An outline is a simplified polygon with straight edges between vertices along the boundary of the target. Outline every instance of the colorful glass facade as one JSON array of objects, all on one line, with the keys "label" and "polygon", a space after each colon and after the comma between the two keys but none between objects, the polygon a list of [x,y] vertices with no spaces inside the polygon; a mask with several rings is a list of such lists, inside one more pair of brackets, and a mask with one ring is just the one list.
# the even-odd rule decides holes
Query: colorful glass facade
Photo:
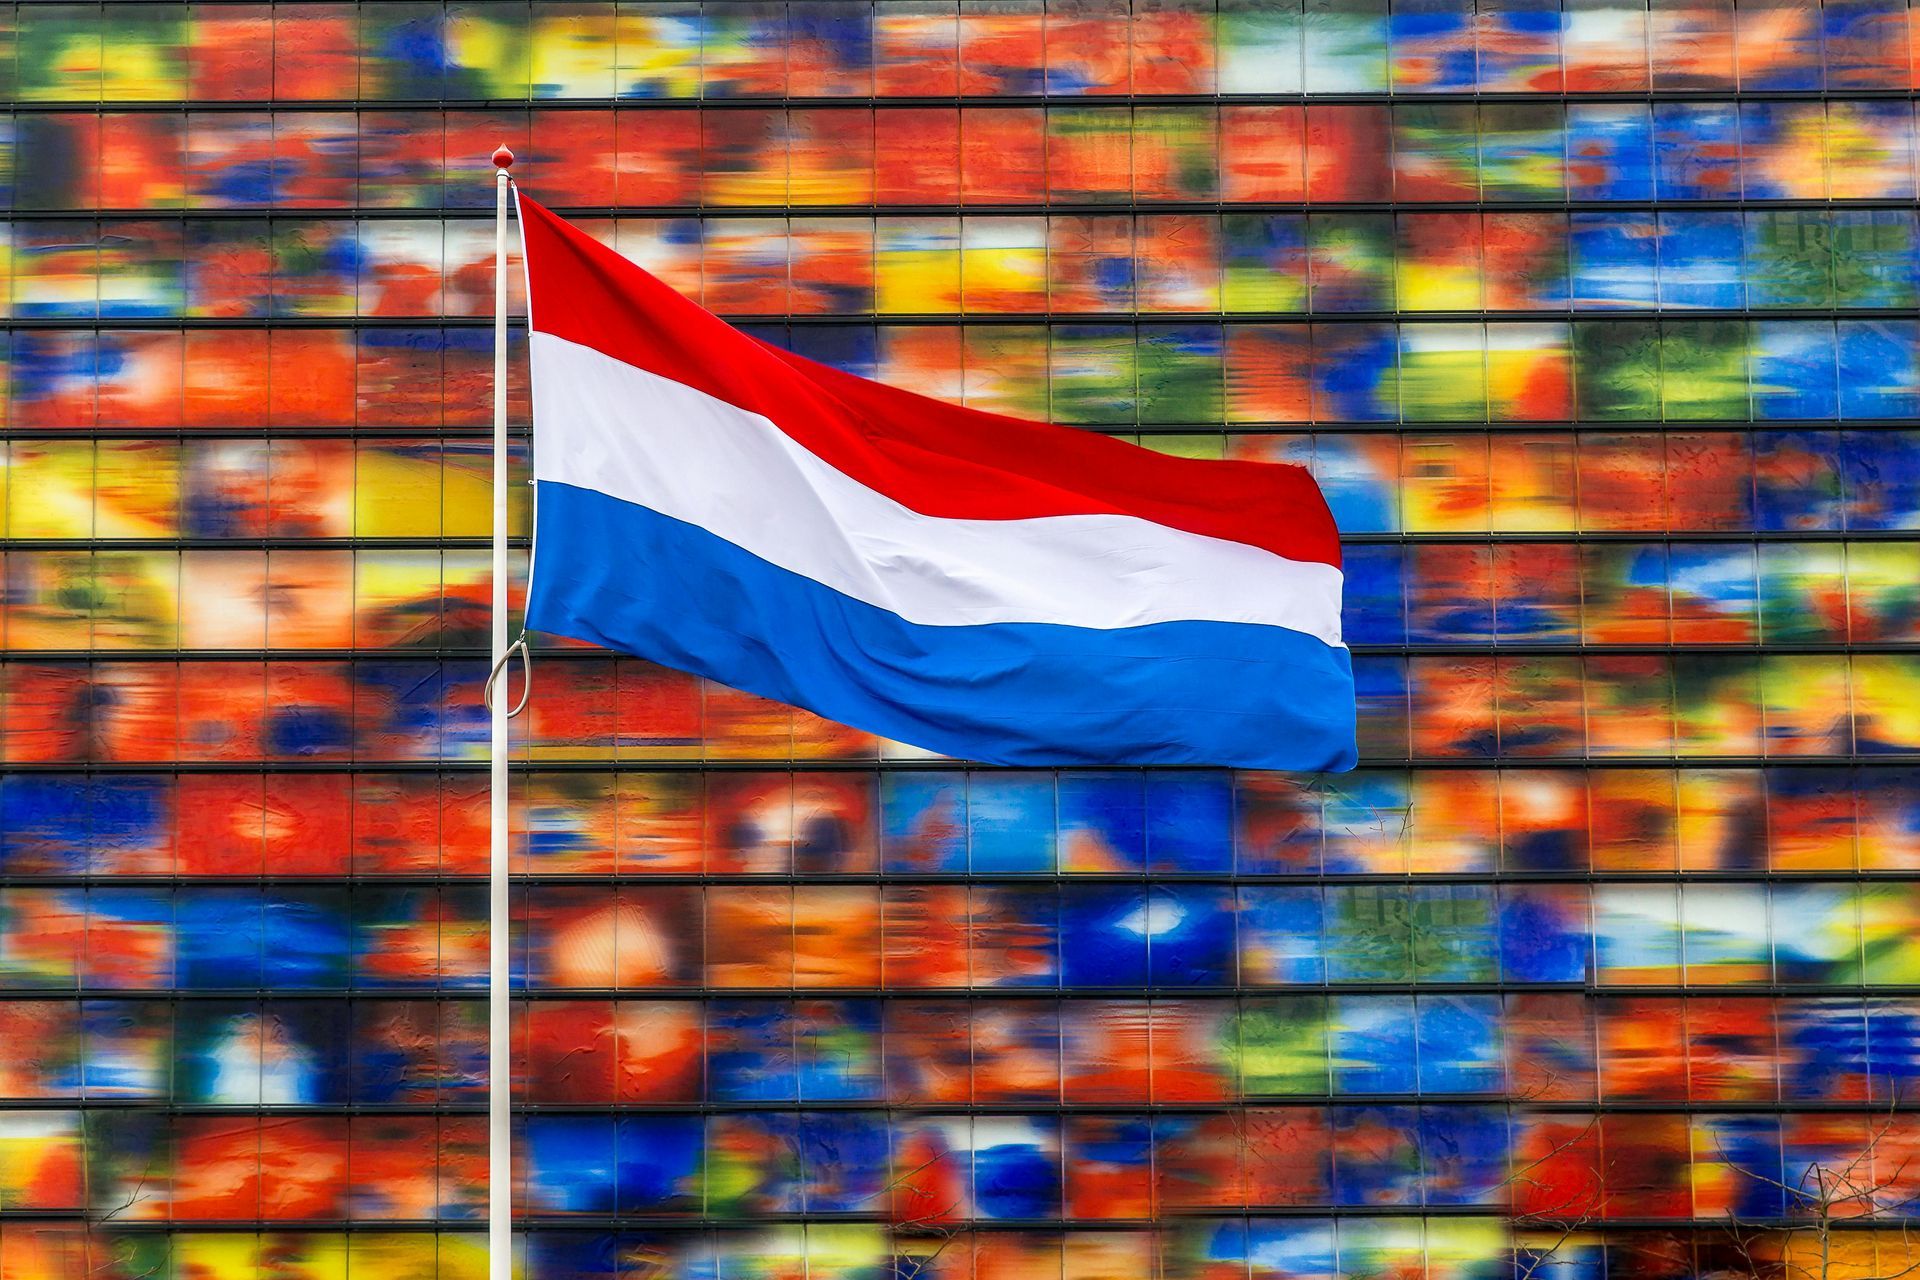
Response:
[{"label": "colorful glass facade", "polygon": [[[464,1280],[484,1274],[485,666],[493,147],[506,140],[527,190],[751,331],[852,371],[990,409],[1084,425],[1174,453],[1301,461],[1316,470],[1348,537],[1348,629],[1361,689],[1362,768],[1344,776],[971,769],[635,661],[549,644],[515,733],[523,1265],[537,1280],[1678,1280],[1711,1274],[1827,1280],[1907,1275],[1920,1100],[1920,226],[1915,219],[1917,16],[1900,0],[401,0],[98,4],[0,3],[4,532],[0,659],[0,1276],[7,1280]],[[1840,1176],[1858,1189],[1821,1208],[1806,1188]]]}]

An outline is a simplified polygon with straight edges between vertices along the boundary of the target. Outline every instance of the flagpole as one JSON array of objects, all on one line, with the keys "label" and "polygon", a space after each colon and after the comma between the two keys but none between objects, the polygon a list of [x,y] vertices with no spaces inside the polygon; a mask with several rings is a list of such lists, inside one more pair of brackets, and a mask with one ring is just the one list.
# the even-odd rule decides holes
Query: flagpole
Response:
[{"label": "flagpole", "polygon": [[[489,978],[488,1085],[488,1280],[511,1280],[513,1166],[511,1140],[512,1059],[511,1055],[508,740],[509,707],[505,687],[494,693],[489,689],[490,743]],[[512,154],[503,144],[490,157],[496,169],[492,519],[491,679],[504,680],[508,651],[507,222]]]}]

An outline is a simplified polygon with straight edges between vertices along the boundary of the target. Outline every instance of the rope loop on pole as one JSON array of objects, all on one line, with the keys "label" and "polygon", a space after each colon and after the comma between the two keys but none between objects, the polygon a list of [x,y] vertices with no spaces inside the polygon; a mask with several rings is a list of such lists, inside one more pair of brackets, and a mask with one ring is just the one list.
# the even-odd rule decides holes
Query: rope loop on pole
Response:
[{"label": "rope loop on pole", "polygon": [[483,689],[483,703],[490,713],[495,710],[495,691],[516,651],[520,654],[524,678],[522,696],[505,714],[509,719],[517,717],[526,707],[530,698],[533,682],[530,651],[525,630],[511,643],[491,669]]}]

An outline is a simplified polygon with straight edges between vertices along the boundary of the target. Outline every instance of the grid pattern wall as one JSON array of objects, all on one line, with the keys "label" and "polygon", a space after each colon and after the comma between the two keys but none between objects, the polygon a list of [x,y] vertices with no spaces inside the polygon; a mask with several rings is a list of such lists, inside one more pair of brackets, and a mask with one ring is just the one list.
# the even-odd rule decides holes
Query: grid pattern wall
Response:
[{"label": "grid pattern wall", "polygon": [[[0,1278],[29,1280],[463,1280],[484,1275],[487,547],[491,373],[491,149],[507,141],[528,192],[750,331],[845,369],[983,408],[1081,425],[1178,455],[1299,461],[1315,470],[1344,530],[1363,764],[1346,776],[974,768],[599,650],[550,642],[514,741],[519,1172],[524,1274],[545,1280],[1890,1280],[1912,1273],[1920,1143],[1920,225],[1915,218],[1920,17],[1901,0],[432,0],[22,3],[0,15]],[[515,331],[513,417],[525,442],[524,333]]]}]

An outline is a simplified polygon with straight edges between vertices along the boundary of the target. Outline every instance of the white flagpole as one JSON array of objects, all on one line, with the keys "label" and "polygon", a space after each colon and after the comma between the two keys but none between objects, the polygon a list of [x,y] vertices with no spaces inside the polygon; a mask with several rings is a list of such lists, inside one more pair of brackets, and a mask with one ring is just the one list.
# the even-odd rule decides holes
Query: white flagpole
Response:
[{"label": "white flagpole", "polygon": [[512,153],[503,144],[491,156],[496,168],[496,269],[495,274],[491,647],[492,677],[503,685],[487,699],[490,713],[489,1010],[488,1053],[488,1280],[511,1280],[513,1167],[511,1137],[512,1057],[511,1052],[508,743],[509,712],[504,670],[508,652],[507,221]]}]

